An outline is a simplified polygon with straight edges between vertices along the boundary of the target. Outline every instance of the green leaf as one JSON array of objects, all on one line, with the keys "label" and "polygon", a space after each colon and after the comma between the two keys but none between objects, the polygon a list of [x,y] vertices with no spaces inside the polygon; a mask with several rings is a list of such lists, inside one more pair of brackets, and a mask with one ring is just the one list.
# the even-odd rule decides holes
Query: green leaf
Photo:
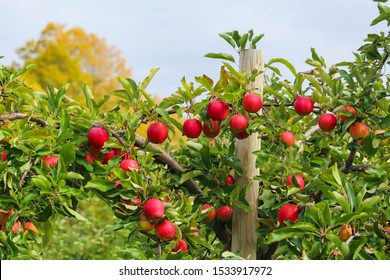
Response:
[{"label": "green leaf", "polygon": [[343,184],[340,173],[336,162],[332,167],[332,174],[334,178],[338,185],[343,186]]},{"label": "green leaf", "polygon": [[331,241],[337,246],[341,253],[344,257],[346,259],[348,259],[350,255],[350,250],[347,244],[346,243],[341,241],[337,235],[328,233],[330,234],[326,234],[326,238]]},{"label": "green leaf", "polygon": [[327,201],[323,203],[326,205],[324,206],[323,217],[325,225],[330,225],[331,223],[331,213],[330,211],[328,202]]},{"label": "green leaf", "polygon": [[170,120],[168,112],[166,111],[162,108],[158,107],[157,109],[156,107],[156,111],[164,120],[165,121],[168,123],[170,123]]},{"label": "green leaf", "polygon": [[267,244],[269,244],[283,240],[292,237],[304,235],[317,235],[317,229],[310,223],[301,222],[290,226],[275,230],[275,231],[271,232],[267,241]]},{"label": "green leaf", "polygon": [[372,196],[374,197],[370,197],[362,201],[358,210],[360,212],[365,210],[370,211],[370,210],[372,211],[373,206],[379,203],[382,199],[382,197],[378,196]]},{"label": "green leaf", "polygon": [[349,223],[354,220],[364,220],[368,218],[369,216],[367,213],[363,212],[352,212],[354,213],[345,214],[335,220],[333,224],[336,225],[348,224]]},{"label": "green leaf", "polygon": [[242,36],[239,41],[239,45],[241,49],[242,50],[243,50],[247,47],[246,46],[248,39],[248,35],[247,33],[243,35]]},{"label": "green leaf", "polygon": [[66,174],[66,175],[62,177],[61,178],[61,179],[74,180],[81,180],[85,178],[80,174],[72,171],[67,173]]},{"label": "green leaf", "polygon": [[147,257],[141,249],[132,247],[131,248],[127,248],[123,250],[128,253],[132,256],[133,259],[140,260],[147,260]]},{"label": "green leaf", "polygon": [[233,56],[229,54],[223,53],[209,53],[204,56],[206,57],[216,59],[221,59],[230,61],[234,63],[235,63],[235,60]]},{"label": "green leaf", "polygon": [[32,185],[37,187],[42,190],[47,190],[51,187],[51,183],[50,182],[45,176],[41,175],[38,175],[31,178],[31,183]]},{"label": "green leaf", "polygon": [[344,186],[344,190],[345,190],[348,196],[351,212],[352,211],[355,209],[356,205],[356,196],[352,186],[350,183],[346,183],[342,186]]},{"label": "green leaf", "polygon": [[388,129],[386,128],[390,127],[390,114],[388,115],[383,119],[382,120],[380,124],[380,127],[383,129]]},{"label": "green leaf", "polygon": [[371,22],[370,26],[376,25],[377,24],[385,20],[387,21],[387,24],[389,27],[390,23],[390,10],[386,9],[386,6],[384,6],[380,4],[378,4],[378,8],[380,12],[380,15]]},{"label": "green leaf", "polygon": [[213,86],[213,80],[207,76],[205,75],[201,76],[195,77],[195,81],[197,82],[206,88],[206,89],[211,91]]},{"label": "green leaf", "polygon": [[83,92],[85,97],[87,106],[90,112],[94,112],[94,108],[93,101],[94,98],[92,92],[88,86],[89,85],[83,84],[82,87]]},{"label": "green leaf", "polygon": [[35,64],[31,64],[17,71],[10,76],[10,79],[11,81],[16,79],[28,71],[37,66]]},{"label": "green leaf", "polygon": [[347,71],[343,70],[339,70],[338,73],[339,71],[340,76],[344,78],[348,83],[352,90],[356,90],[354,89],[356,88],[352,77]]},{"label": "green leaf", "polygon": [[202,149],[200,150],[200,154],[203,162],[205,166],[208,170],[211,170],[212,166],[210,158],[210,150],[208,146],[207,145],[203,145]]},{"label": "green leaf", "polygon": [[196,248],[200,245],[210,250],[214,250],[213,246],[202,237],[193,235],[191,234],[186,236],[186,240],[193,246]]},{"label": "green leaf", "polygon": [[115,184],[107,180],[101,179],[92,179],[86,184],[85,188],[90,188],[99,190],[103,192],[105,192],[113,188]]},{"label": "green leaf", "polygon": [[66,210],[77,219],[81,221],[88,222],[88,219],[87,219],[80,214],[69,207],[67,206],[65,206]]},{"label": "green leaf", "polygon": [[363,236],[356,240],[356,239],[351,242],[350,244],[350,248],[353,260],[358,259],[359,253],[360,251],[366,243],[367,241],[367,237]]},{"label": "green leaf", "polygon": [[138,89],[143,90],[145,90],[155,75],[159,70],[159,68],[154,68],[152,69],[151,69],[148,75],[141,83],[138,88]]},{"label": "green leaf", "polygon": [[61,102],[66,93],[68,88],[70,84],[66,84],[66,85],[61,87],[56,93],[55,100],[56,112],[58,115],[58,111],[63,109],[62,108],[60,105]]},{"label": "green leaf", "polygon": [[333,195],[340,205],[344,210],[345,212],[349,213],[351,212],[350,207],[346,199],[339,193],[335,191],[332,192]]},{"label": "green leaf", "polygon": [[70,128],[70,125],[69,114],[67,110],[61,110],[59,114],[60,118],[60,123],[61,131],[62,131],[66,130]]},{"label": "green leaf", "polygon": [[137,90],[137,86],[135,82],[131,79],[127,78],[118,77],[118,81],[119,81],[126,92],[127,94],[126,99],[131,102],[132,102],[139,99],[137,94],[135,93]]},{"label": "green leaf", "polygon": [[60,155],[63,157],[65,165],[69,165],[73,163],[75,161],[76,157],[74,143],[70,142],[63,145],[61,151],[60,150]]},{"label": "green leaf", "polygon": [[355,208],[359,208],[362,201],[366,193],[366,186],[363,186],[362,188],[356,196],[355,201]]},{"label": "green leaf", "polygon": [[226,34],[219,34],[219,36],[225,40],[227,42],[234,48],[236,47],[235,41],[231,38],[233,37],[231,37]]},{"label": "green leaf", "polygon": [[203,175],[203,172],[200,170],[192,170],[194,171],[190,171],[182,175],[179,183],[182,184],[188,180],[192,179],[198,176]]},{"label": "green leaf", "polygon": [[254,37],[251,41],[251,47],[252,49],[256,49],[256,45],[258,41],[259,41],[263,38],[265,34],[261,34],[259,35]]},{"label": "green leaf", "polygon": [[270,65],[274,63],[280,63],[287,67],[295,77],[297,74],[295,67],[288,61],[286,59],[280,58],[273,58],[275,59],[271,59],[268,63]]}]

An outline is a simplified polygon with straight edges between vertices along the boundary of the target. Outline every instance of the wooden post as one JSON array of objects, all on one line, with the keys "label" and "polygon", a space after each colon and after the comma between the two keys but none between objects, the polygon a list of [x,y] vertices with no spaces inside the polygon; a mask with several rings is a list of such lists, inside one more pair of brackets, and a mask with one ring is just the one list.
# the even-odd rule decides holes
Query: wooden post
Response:
[{"label": "wooden post", "polygon": [[[253,133],[246,139],[236,141],[236,157],[239,161],[244,174],[240,177],[236,176],[236,182],[241,189],[248,184],[251,184],[246,194],[246,199],[250,206],[250,211],[247,212],[234,205],[233,214],[232,243],[232,253],[239,253],[243,258],[256,260],[257,242],[257,236],[256,232],[257,226],[257,215],[259,188],[259,183],[253,179],[255,176],[259,175],[259,171],[256,167],[256,157],[253,152],[260,149],[261,144],[257,133]],[[254,69],[264,72],[264,52],[259,50],[249,49],[240,51],[240,59],[239,70],[250,75]],[[247,91],[257,93],[262,97],[263,91],[264,75],[260,74],[253,83],[249,84]]]}]

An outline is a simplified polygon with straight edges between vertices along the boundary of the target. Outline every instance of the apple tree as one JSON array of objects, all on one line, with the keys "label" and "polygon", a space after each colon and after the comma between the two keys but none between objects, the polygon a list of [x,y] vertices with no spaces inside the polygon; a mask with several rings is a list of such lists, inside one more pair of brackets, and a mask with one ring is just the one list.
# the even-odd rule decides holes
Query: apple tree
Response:
[{"label": "apple tree", "polygon": [[[86,220],[78,211],[78,202],[96,196],[110,206],[118,221],[105,234],[120,230],[128,232],[128,242],[122,246],[134,259],[199,259],[234,258],[281,259],[388,259],[390,234],[390,161],[389,142],[390,138],[389,79],[385,69],[388,64],[390,42],[389,33],[369,34],[351,62],[341,62],[328,68],[325,61],[313,48],[305,71],[297,71],[291,63],[281,58],[270,59],[265,65],[265,71],[240,72],[235,66],[236,58],[230,54],[210,53],[206,56],[223,60],[217,80],[203,74],[190,82],[184,77],[177,91],[157,104],[148,92],[147,87],[158,69],[152,69],[147,77],[139,83],[129,78],[117,78],[123,87],[100,99],[95,99],[87,84],[82,87],[84,97],[78,101],[67,96],[68,85],[58,88],[48,86],[44,92],[39,92],[27,86],[21,77],[26,71],[33,71],[32,66],[16,71],[4,67],[0,69],[1,104],[0,109],[0,147],[2,155],[0,189],[1,259],[40,258],[53,233],[51,222],[54,217],[72,218]],[[246,197],[249,185],[238,185],[237,180],[244,172],[236,156],[237,143],[256,133],[261,140],[261,148],[253,152],[259,173],[253,180],[258,182],[256,238],[256,256],[244,256],[240,250],[231,251],[233,209],[251,210]],[[235,31],[219,35],[239,52],[254,48],[263,35],[255,36],[252,31],[242,34]],[[378,4],[380,14],[372,24],[390,20],[388,6]],[[249,85],[261,74],[265,80],[262,93]],[[113,96],[119,100],[115,106],[106,110],[101,107]],[[137,132],[140,126],[147,124],[147,138],[142,138]],[[172,143],[173,132],[178,129],[183,136],[178,143]]]}]

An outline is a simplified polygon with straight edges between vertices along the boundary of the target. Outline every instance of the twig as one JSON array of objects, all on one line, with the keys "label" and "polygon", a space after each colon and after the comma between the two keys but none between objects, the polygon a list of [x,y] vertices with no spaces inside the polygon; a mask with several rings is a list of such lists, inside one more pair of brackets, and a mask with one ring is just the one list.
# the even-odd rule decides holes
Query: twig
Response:
[{"label": "twig", "polygon": [[[313,134],[320,129],[318,124],[312,127],[307,131],[306,130],[305,137],[306,139],[310,137]],[[301,146],[300,147],[298,151],[298,154],[302,152],[303,152],[305,140],[302,140],[297,143]]]},{"label": "twig", "polygon": [[[206,253],[203,258],[203,260],[205,260],[208,254],[211,252],[210,249],[207,249]],[[214,243],[217,237],[216,235],[210,244],[211,245]]]},{"label": "twig", "polygon": [[[19,188],[21,189],[23,186],[25,182],[25,180],[27,176],[27,175],[30,171],[33,165],[31,162],[29,168],[24,171],[22,175],[21,179],[19,183]],[[30,159],[31,161],[31,156]]]},{"label": "twig", "polygon": [[[3,121],[7,119],[11,121],[21,119],[28,117],[28,115],[27,114],[14,112],[15,113],[11,113],[0,115],[0,121]],[[34,122],[40,125],[40,126],[45,127],[49,125],[49,122],[46,121],[42,119],[34,117],[31,116],[29,119],[32,122]]]}]

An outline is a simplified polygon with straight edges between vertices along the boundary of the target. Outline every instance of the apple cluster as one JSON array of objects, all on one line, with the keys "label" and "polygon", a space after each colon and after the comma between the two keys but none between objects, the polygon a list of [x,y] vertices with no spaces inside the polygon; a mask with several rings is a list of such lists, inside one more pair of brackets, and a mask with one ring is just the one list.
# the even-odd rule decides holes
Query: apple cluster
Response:
[{"label": "apple cluster", "polygon": [[[164,203],[160,200],[156,198],[152,198],[147,200],[144,204],[143,208],[143,212],[138,223],[138,227],[142,230],[148,232],[154,230],[156,236],[162,241],[169,242],[176,239],[176,225],[168,219],[164,218],[165,214],[165,208]],[[184,253],[188,250],[188,245],[184,238],[179,239],[181,240],[176,240],[176,244],[172,251],[176,252],[180,251]]]},{"label": "apple cluster", "polygon": [[[346,105],[340,109],[337,116],[333,113],[325,113],[320,115],[317,120],[318,128],[325,132],[329,132],[335,129],[339,120],[340,124],[351,117],[356,118],[357,116],[357,111],[351,106]],[[293,204],[284,204],[277,212],[277,217],[281,225],[285,225],[284,221],[288,220],[293,223],[298,222],[299,209],[297,205]],[[294,109],[297,114],[301,116],[306,116],[313,112],[314,107],[314,103],[311,97],[300,96],[293,102]],[[369,132],[368,126],[362,122],[354,121],[349,127],[349,134],[354,140],[363,139],[368,136]],[[303,176],[299,174],[287,176],[286,185],[299,187],[299,190],[302,191],[305,185]],[[295,135],[291,132],[285,131],[280,134],[280,139],[287,147],[295,145]]]},{"label": "apple cluster", "polygon": [[109,135],[108,131],[104,128],[100,127],[94,127],[89,130],[88,135],[89,147],[90,154],[85,155],[85,159],[92,164],[94,159],[100,161],[104,164],[108,164],[108,161],[112,158],[116,156],[120,156],[121,158],[120,168],[126,172],[135,170],[139,170],[139,165],[137,161],[130,158],[130,155],[126,152],[122,152],[122,149],[116,148],[112,150],[107,153],[102,152],[104,144],[109,140]]},{"label": "apple cluster", "polygon": [[[186,137],[191,138],[198,138],[202,133],[209,138],[214,138],[221,132],[221,122],[228,118],[230,114],[230,107],[228,103],[222,100],[214,99],[208,105],[206,110],[208,119],[203,122],[195,118],[191,118],[186,120],[183,125],[183,132]],[[254,93],[246,93],[242,100],[242,109],[248,113],[247,115],[235,112],[229,119],[229,126],[231,131],[235,134],[236,138],[241,139],[247,138],[249,135],[247,131],[248,123],[248,115],[250,113],[257,113],[262,107],[262,100],[260,96]]]}]

